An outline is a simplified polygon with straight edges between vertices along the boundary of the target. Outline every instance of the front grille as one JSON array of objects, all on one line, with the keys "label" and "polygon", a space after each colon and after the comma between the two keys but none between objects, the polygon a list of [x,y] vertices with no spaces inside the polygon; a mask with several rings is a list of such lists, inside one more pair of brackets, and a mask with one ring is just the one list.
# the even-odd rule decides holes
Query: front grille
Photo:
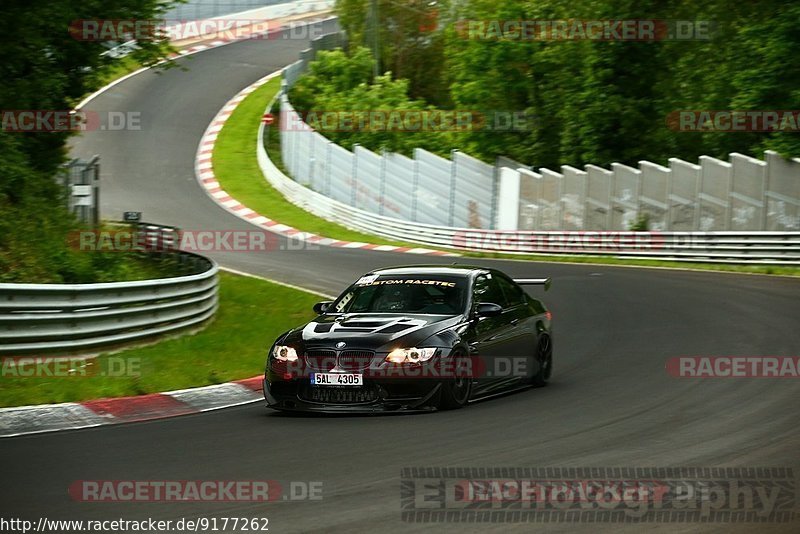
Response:
[{"label": "front grille", "polygon": [[300,398],[307,401],[330,404],[357,404],[373,402],[378,398],[377,391],[372,387],[363,386],[361,387],[316,387],[308,385],[304,387],[300,388]]},{"label": "front grille", "polygon": [[310,350],[306,352],[305,358],[307,366],[311,369],[319,371],[327,372],[333,369],[336,363],[336,355],[335,351],[329,350]]},{"label": "front grille", "polygon": [[340,353],[338,360],[339,367],[344,370],[352,371],[361,370],[368,368],[374,356],[374,352],[365,350],[347,350]]}]

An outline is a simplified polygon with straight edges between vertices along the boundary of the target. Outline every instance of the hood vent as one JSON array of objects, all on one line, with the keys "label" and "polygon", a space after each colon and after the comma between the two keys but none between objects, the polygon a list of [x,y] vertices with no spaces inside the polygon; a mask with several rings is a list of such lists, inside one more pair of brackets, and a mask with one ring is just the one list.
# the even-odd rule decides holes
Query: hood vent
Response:
[{"label": "hood vent", "polygon": [[357,320],[349,320],[341,321],[340,324],[342,327],[353,328],[377,328],[385,325],[388,321],[361,321]]},{"label": "hood vent", "polygon": [[309,333],[334,335],[338,333],[346,334],[355,333],[370,333],[392,335],[427,325],[427,321],[422,319],[402,316],[386,317],[364,316],[346,317],[338,317],[332,322],[310,323],[307,327]]},{"label": "hood vent", "polygon": [[392,334],[404,331],[412,328],[416,325],[407,323],[394,323],[396,324],[391,324],[379,330],[379,333]]}]

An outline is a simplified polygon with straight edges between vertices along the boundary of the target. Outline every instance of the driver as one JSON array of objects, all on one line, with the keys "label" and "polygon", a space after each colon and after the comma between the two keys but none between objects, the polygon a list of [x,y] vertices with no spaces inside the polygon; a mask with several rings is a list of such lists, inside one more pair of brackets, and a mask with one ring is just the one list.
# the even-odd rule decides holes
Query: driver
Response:
[{"label": "driver", "polygon": [[382,311],[403,311],[408,309],[411,301],[411,295],[408,286],[399,285],[397,286],[383,286],[380,297],[377,299],[375,309]]}]

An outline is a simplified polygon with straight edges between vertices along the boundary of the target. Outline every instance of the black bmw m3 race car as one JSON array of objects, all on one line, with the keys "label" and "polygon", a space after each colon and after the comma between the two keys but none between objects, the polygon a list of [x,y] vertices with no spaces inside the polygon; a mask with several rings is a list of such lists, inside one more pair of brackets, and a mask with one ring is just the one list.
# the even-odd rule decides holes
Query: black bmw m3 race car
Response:
[{"label": "black bmw m3 race car", "polygon": [[496,269],[454,265],[446,266],[408,266],[375,270],[361,277],[333,302],[320,302],[313,307],[318,316],[307,324],[282,334],[269,349],[264,380],[264,395],[269,408],[288,411],[353,412],[421,411],[459,408],[471,401],[520,388],[546,385],[552,372],[552,343],[551,314],[541,301],[528,295],[520,285],[531,284],[549,287],[549,279],[512,279]]}]

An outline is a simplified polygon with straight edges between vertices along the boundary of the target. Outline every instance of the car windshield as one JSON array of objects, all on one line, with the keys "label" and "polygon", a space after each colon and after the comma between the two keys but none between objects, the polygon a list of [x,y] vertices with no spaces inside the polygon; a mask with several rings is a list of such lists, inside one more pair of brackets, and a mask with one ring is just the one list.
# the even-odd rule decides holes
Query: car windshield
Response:
[{"label": "car windshield", "polygon": [[461,313],[464,309],[467,284],[467,277],[461,277],[434,275],[367,275],[360,279],[339,297],[331,308],[334,313],[362,313],[366,312],[381,313],[450,314]]}]

